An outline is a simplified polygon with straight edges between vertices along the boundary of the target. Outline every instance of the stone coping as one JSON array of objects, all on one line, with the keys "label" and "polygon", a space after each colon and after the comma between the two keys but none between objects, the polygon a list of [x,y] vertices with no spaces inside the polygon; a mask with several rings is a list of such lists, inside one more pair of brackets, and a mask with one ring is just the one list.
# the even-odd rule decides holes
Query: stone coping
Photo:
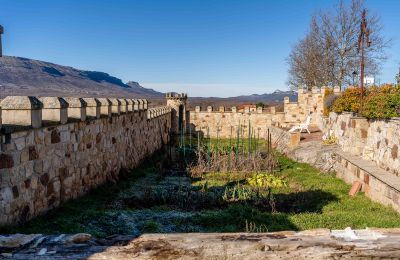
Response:
[{"label": "stone coping", "polygon": [[111,106],[112,103],[111,102],[108,98],[95,98],[100,102],[101,106]]},{"label": "stone coping", "polygon": [[78,108],[87,107],[87,102],[82,98],[70,97],[66,97],[64,98],[69,105],[69,108]]},{"label": "stone coping", "polygon": [[87,105],[87,107],[98,107],[102,105],[102,104],[98,99],[94,98],[82,98]]},{"label": "stone coping", "polygon": [[354,156],[350,154],[337,149],[334,153],[340,156],[344,159],[366,172],[380,181],[384,183],[388,186],[396,190],[396,191],[400,191],[400,177],[394,175],[387,171],[386,171],[378,166],[373,162],[372,161],[368,161],[360,157]]},{"label": "stone coping", "polygon": [[[341,113],[330,112],[330,114],[335,114],[338,116],[342,114],[343,115],[349,115],[352,117],[349,119],[363,119],[367,120],[371,122],[378,121],[382,121],[400,123],[400,117],[395,117],[386,119],[382,118],[374,119],[370,119],[360,116],[353,112],[344,111]],[[331,118],[329,117],[331,116],[322,116],[322,118],[327,119]]]},{"label": "stone coping", "polygon": [[43,105],[41,101],[36,97],[32,96],[7,96],[1,101],[0,106],[2,110],[35,110],[42,109]]},{"label": "stone coping", "polygon": [[[104,109],[108,109],[107,115],[111,117],[111,110],[113,114],[128,113],[147,110],[149,102],[145,99],[116,98],[72,97],[47,97],[21,96],[8,96],[0,100],[0,133],[9,134],[15,132],[24,131],[33,128],[39,128],[46,125],[45,121],[51,120],[51,125],[64,124],[67,120],[71,122],[76,119],[87,120],[91,120],[107,114]],[[162,115],[172,111],[166,107],[161,107],[161,109],[156,110],[150,118]],[[101,109],[95,113],[99,115],[93,117],[93,108]]]},{"label": "stone coping", "polygon": [[38,99],[42,102],[43,106],[43,109],[55,109],[68,108],[69,106],[69,105],[66,101],[66,100],[60,97],[41,97]]},{"label": "stone coping", "polygon": [[111,100],[111,105],[114,106],[120,106],[121,105],[121,101],[117,98],[109,98],[110,102]]},{"label": "stone coping", "polygon": [[254,114],[267,114],[271,115],[280,114],[284,114],[284,112],[280,112],[272,113],[268,111],[264,111],[264,109],[262,112],[256,111],[247,111],[249,112],[239,111],[237,110],[236,112],[231,110],[227,110],[221,111],[221,110],[203,111],[205,110],[198,111],[194,110],[190,110],[190,112],[199,113],[206,113],[204,114],[211,113],[222,113],[220,114],[226,113],[230,113],[245,114],[249,114],[247,113]]}]

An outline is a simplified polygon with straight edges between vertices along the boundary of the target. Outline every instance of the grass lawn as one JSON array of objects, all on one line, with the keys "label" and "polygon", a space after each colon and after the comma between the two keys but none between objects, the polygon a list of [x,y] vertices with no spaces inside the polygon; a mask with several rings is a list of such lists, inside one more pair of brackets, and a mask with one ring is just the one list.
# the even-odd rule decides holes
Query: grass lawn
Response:
[{"label": "grass lawn", "polygon": [[125,176],[115,185],[108,184],[98,188],[79,199],[67,202],[57,209],[49,211],[46,215],[38,217],[22,226],[6,227],[0,228],[0,233],[67,233],[86,232],[100,237],[115,234],[138,234],[148,232],[237,232],[249,231],[258,232],[320,228],[341,229],[349,226],[353,228],[378,227],[400,227],[400,215],[392,209],[371,201],[361,192],[354,197],[347,196],[350,186],[331,175],[323,173],[309,165],[295,162],[283,156],[279,156],[279,169],[273,174],[287,181],[286,187],[272,189],[277,212],[272,213],[270,206],[257,204],[253,200],[227,201],[223,199],[225,192],[240,184],[242,188],[248,186],[245,175],[237,173],[205,173],[202,178],[191,178],[181,172],[160,173],[154,163],[163,159],[162,155],[153,158]]}]

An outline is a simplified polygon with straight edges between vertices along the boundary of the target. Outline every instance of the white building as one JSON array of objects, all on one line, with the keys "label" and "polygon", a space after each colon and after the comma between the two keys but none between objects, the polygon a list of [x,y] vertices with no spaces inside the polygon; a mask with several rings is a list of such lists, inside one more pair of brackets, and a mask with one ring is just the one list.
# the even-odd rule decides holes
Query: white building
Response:
[{"label": "white building", "polygon": [[375,84],[375,77],[369,76],[365,76],[364,79],[364,85],[367,86],[371,86]]}]

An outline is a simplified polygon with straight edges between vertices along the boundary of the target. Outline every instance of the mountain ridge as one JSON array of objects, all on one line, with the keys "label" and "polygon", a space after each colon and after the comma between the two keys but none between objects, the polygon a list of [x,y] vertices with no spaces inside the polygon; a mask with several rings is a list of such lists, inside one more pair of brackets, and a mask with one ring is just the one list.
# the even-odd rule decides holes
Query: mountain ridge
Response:
[{"label": "mountain ridge", "polygon": [[[155,90],[141,86],[137,81],[129,81],[125,83],[120,79],[104,72],[77,69],[70,66],[59,65],[54,63],[20,57],[4,56],[0,60],[0,98],[10,95],[52,96],[101,97],[118,97],[145,98],[157,101],[156,104],[160,104],[165,103],[164,94]],[[285,96],[289,96],[291,100],[297,100],[296,92],[277,90],[271,93],[244,95],[233,97],[224,98],[218,97],[188,97],[191,103],[197,102],[215,104],[230,103],[253,103],[258,102],[271,103],[282,102]]]},{"label": "mountain ridge", "polygon": [[44,95],[55,96],[59,95],[64,96],[68,95],[85,97],[90,96],[98,97],[102,96],[131,97],[163,97],[164,94],[155,90],[142,87],[139,83],[133,81],[125,83],[120,79],[104,72],[84,70],[80,70],[69,66],[65,66],[43,61],[29,59],[21,57],[3,56],[0,60],[0,96],[13,95],[33,95],[42,96]]}]

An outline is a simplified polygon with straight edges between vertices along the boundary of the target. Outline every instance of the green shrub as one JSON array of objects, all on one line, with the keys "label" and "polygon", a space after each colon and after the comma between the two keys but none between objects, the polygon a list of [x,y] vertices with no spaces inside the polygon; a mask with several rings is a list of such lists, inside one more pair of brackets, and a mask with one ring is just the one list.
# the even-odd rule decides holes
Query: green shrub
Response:
[{"label": "green shrub", "polygon": [[400,107],[400,86],[395,86],[388,84],[386,84],[379,87],[377,86],[373,86],[365,89],[363,108],[360,112],[360,104],[361,90],[359,87],[355,88],[349,88],[342,92],[340,96],[334,100],[333,104],[330,110],[339,113],[346,111],[360,113],[365,117],[371,119],[386,119],[399,116]]},{"label": "green shrub", "polygon": [[375,119],[379,118],[386,119],[398,116],[398,112],[400,108],[400,93],[390,93],[390,94],[382,92],[376,92],[368,95],[363,106],[362,115],[367,118],[371,119]]}]

